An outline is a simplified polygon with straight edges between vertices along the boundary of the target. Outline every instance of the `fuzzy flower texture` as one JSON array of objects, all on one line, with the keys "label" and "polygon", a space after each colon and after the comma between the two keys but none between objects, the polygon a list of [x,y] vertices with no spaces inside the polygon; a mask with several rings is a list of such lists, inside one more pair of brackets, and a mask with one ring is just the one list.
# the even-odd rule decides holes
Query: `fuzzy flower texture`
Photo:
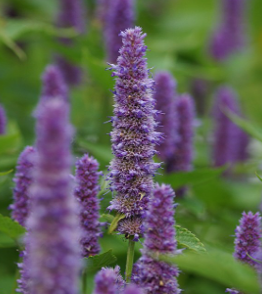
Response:
[{"label": "fuzzy flower texture", "polygon": [[75,190],[75,195],[80,204],[80,209],[81,221],[83,232],[83,236],[81,240],[82,248],[83,252],[82,253],[84,257],[87,257],[95,255],[99,253],[100,249],[98,242],[98,238],[101,237],[100,224],[98,220],[99,218],[99,201],[97,195],[99,190],[98,179],[101,174],[98,170],[98,163],[93,157],[89,157],[86,153],[81,159],[77,161],[76,166],[76,182],[77,186]]},{"label": "fuzzy flower texture", "polygon": [[177,252],[176,247],[177,246],[175,238],[174,217],[174,206],[173,201],[175,194],[171,187],[167,185],[161,185],[163,186],[156,185],[153,196],[150,202],[146,216],[144,226],[145,235],[144,248],[142,251],[142,256],[134,266],[132,281],[143,288],[146,294],[160,294],[164,293],[169,294],[178,294],[182,291],[178,287],[177,278],[179,274],[177,267],[158,260],[151,257],[154,254],[156,258],[160,254],[174,254]]},{"label": "fuzzy flower texture", "polygon": [[153,190],[153,176],[159,165],[153,162],[153,157],[156,152],[155,148],[155,144],[158,140],[159,134],[154,131],[156,124],[154,119],[156,112],[153,107],[155,103],[152,94],[153,81],[148,76],[147,62],[144,56],[147,48],[144,44],[143,40],[146,35],[142,33],[141,28],[137,27],[133,29],[128,29],[121,33],[123,40],[123,46],[120,50],[120,55],[117,61],[117,65],[110,65],[114,71],[111,76],[116,76],[116,83],[114,95],[115,102],[114,109],[114,117],[112,117],[113,130],[111,133],[112,151],[115,156],[110,165],[110,170],[109,177],[111,184],[111,190],[117,192],[108,209],[113,210],[120,214],[124,214],[127,217],[119,222],[118,231],[123,234],[134,235],[136,240],[140,233],[141,216],[145,210],[149,199]]}]

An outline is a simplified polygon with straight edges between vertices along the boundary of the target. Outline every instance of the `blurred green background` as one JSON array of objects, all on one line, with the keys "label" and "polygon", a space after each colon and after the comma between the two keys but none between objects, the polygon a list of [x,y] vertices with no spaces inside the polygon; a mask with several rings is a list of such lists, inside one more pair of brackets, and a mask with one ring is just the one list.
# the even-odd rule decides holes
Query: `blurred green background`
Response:
[{"label": "blurred green background", "polygon": [[[214,91],[218,85],[226,83],[232,86],[237,91],[245,117],[255,126],[262,129],[262,98],[262,0],[250,0],[248,4],[246,27],[248,38],[248,44],[243,52],[233,55],[225,62],[219,64],[212,60],[208,54],[208,46],[211,35],[219,19],[219,0],[136,0],[136,24],[142,27],[147,34],[145,41],[149,49],[147,54],[149,67],[153,67],[152,73],[161,70],[170,70],[178,82],[178,92],[190,92],[192,83],[195,78],[207,79],[209,86],[209,93],[205,103],[205,112],[198,120],[195,139],[195,150],[194,173],[188,175],[185,180],[190,188],[185,198],[177,200],[179,204],[176,213],[176,223],[193,232],[210,251],[221,252],[230,258],[234,249],[233,240],[234,231],[243,210],[257,212],[261,199],[261,184],[254,172],[261,173],[262,143],[253,138],[249,147],[251,156],[247,163],[236,166],[233,178],[225,179],[211,168],[212,119],[210,115]],[[112,114],[113,97],[110,91],[114,86],[114,82],[106,68],[102,29],[96,17],[95,10],[96,1],[85,0],[87,12],[87,33],[82,37],[70,30],[59,30],[53,24],[58,11],[57,1],[27,0],[0,0],[0,103],[5,107],[8,118],[8,128],[7,139],[0,141],[0,172],[14,169],[18,155],[26,145],[34,144],[35,139],[34,130],[35,121],[32,115],[41,93],[41,76],[46,66],[51,63],[55,52],[60,52],[84,69],[84,78],[81,85],[70,90],[70,96],[72,108],[71,118],[76,131],[73,144],[74,155],[79,156],[88,151],[98,159],[102,170],[106,172],[106,168],[111,158],[109,132],[112,126],[105,123]],[[180,286],[187,294],[224,293],[226,287],[230,285],[232,276],[226,273],[220,260],[203,263],[201,267],[191,255],[185,251],[185,260],[181,259],[179,265],[181,272],[179,279]],[[0,294],[14,294],[18,250],[4,234],[0,233]],[[112,248],[123,271],[125,262],[127,243],[121,236],[110,236],[106,233],[101,243],[104,251]],[[8,206],[12,202],[13,172],[0,178],[0,214],[9,215]],[[56,41],[59,36],[72,36],[76,45],[68,50],[64,48]],[[175,188],[180,179],[173,175],[169,177],[158,175],[156,180],[172,184]],[[103,195],[103,188],[100,196],[103,197],[101,213],[106,213],[107,204],[111,197],[110,193]],[[17,18],[8,18],[5,12],[7,7],[14,9],[17,13]],[[91,293],[93,272],[88,277],[88,288]],[[234,281],[248,284],[251,281],[243,281],[241,273]],[[247,290],[247,293],[259,293],[258,290]],[[136,259],[140,255],[137,245]]]}]

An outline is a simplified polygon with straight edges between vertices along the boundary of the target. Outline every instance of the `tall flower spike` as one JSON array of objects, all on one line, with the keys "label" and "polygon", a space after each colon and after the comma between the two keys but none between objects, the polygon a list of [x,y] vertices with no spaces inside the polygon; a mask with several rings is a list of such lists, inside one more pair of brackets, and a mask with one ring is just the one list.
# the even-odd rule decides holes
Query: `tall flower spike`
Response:
[{"label": "tall flower spike", "polygon": [[102,268],[97,274],[95,278],[95,287],[94,294],[118,294],[122,292],[125,283],[122,278],[120,274],[120,267],[116,265],[115,269],[111,268]]},{"label": "tall flower spike", "polygon": [[245,41],[245,33],[244,29],[245,13],[246,8],[245,5],[246,0],[221,0],[222,6],[222,15],[220,23],[214,33],[211,42],[210,48],[210,52],[213,58],[219,61],[223,60],[233,53],[243,48]]},{"label": "tall flower spike", "polygon": [[57,97],[61,97],[67,101],[68,101],[68,89],[63,78],[62,74],[60,70],[57,66],[53,65],[48,65],[50,66],[47,66],[43,75],[42,78],[43,87],[42,92],[42,99],[51,99]]},{"label": "tall flower spike", "polygon": [[173,200],[175,195],[171,187],[167,185],[162,185],[160,186],[157,184],[147,212],[145,216],[144,227],[144,233],[145,237],[144,244],[144,248],[142,251],[142,256],[135,265],[132,278],[133,282],[142,287],[145,291],[145,293],[151,293],[158,294],[162,293],[177,294],[182,291],[178,287],[177,278],[179,274],[177,267],[158,260],[151,257],[153,255],[157,256],[160,254],[172,254],[176,253],[176,246],[174,222],[174,209]]},{"label": "tall flower spike", "polygon": [[4,135],[6,132],[6,116],[4,108],[3,108],[0,103],[0,135]]},{"label": "tall flower spike", "polygon": [[158,133],[154,131],[156,124],[154,120],[155,113],[154,106],[155,102],[152,96],[152,91],[153,81],[148,76],[147,62],[144,56],[147,48],[144,43],[145,34],[142,34],[141,28],[137,27],[136,28],[127,30],[121,33],[123,40],[123,46],[120,50],[120,55],[118,59],[117,65],[111,65],[114,71],[112,75],[117,77],[114,95],[115,101],[113,123],[113,130],[111,134],[112,149],[114,156],[109,168],[110,170],[109,177],[111,184],[111,188],[116,194],[108,209],[117,211],[117,213],[126,215],[126,219],[120,221],[118,229],[120,233],[134,235],[136,239],[140,233],[141,215],[146,209],[148,200],[151,196],[153,189],[153,176],[159,165],[153,162],[153,157],[155,153],[155,144],[158,140]]},{"label": "tall flower spike", "polygon": [[108,11],[106,16],[105,27],[105,39],[107,55],[107,61],[114,63],[116,62],[119,54],[119,51],[122,45],[122,41],[121,37],[123,36],[120,32],[132,27],[133,27],[134,23],[134,0],[113,0],[108,7]]},{"label": "tall flower spike", "polygon": [[[64,28],[73,27],[78,33],[83,34],[85,30],[84,11],[83,0],[60,0],[59,5],[58,26]],[[80,83],[81,79],[82,72],[81,68],[73,64],[64,57],[59,54],[56,58],[56,62],[60,69],[67,84],[72,85],[76,85]],[[61,40],[63,44],[70,47],[74,45],[72,40],[64,38]]]},{"label": "tall flower spike", "polygon": [[15,177],[14,179],[15,187],[13,191],[14,204],[10,205],[10,209],[12,209],[12,218],[17,221],[20,225],[24,226],[28,213],[29,189],[32,182],[34,164],[34,160],[36,153],[35,148],[28,145],[20,155],[17,164]]},{"label": "tall flower spike", "polygon": [[80,204],[81,214],[81,221],[83,233],[83,236],[81,240],[82,248],[82,256],[87,257],[92,256],[98,254],[100,250],[98,239],[101,235],[100,224],[98,220],[99,218],[99,200],[97,197],[98,192],[100,188],[98,184],[99,177],[101,173],[97,171],[99,166],[97,161],[93,157],[89,157],[86,153],[81,159],[76,162],[76,184],[75,195]]},{"label": "tall flower spike", "polygon": [[72,128],[69,122],[69,105],[61,98],[54,99],[45,101],[39,105],[37,113],[37,142],[36,140],[37,153],[33,183],[30,193],[31,202],[30,207],[30,213],[27,221],[28,235],[26,238],[26,248],[27,256],[24,262],[24,268],[29,279],[28,286],[28,293],[36,293],[40,294],[53,293],[57,293],[74,294],[78,293],[78,282],[81,260],[81,256],[79,243],[80,235],[80,224],[79,224],[77,204],[72,192],[72,185],[70,175],[71,159],[70,144],[72,137]]},{"label": "tall flower spike", "polygon": [[255,259],[249,258],[255,255],[260,251],[261,244],[260,239],[262,237],[261,232],[261,218],[259,213],[254,213],[250,212],[246,213],[244,211],[240,220],[240,225],[236,229],[235,249],[234,256],[237,259],[245,263],[247,263],[254,267],[258,267],[259,263],[254,260]]},{"label": "tall flower spike", "polygon": [[239,113],[239,106],[237,100],[236,95],[231,88],[227,87],[220,87],[216,93],[214,109],[215,129],[214,137],[213,156],[214,166],[221,166],[227,164],[234,164],[237,159],[237,155],[239,147],[239,138],[240,132],[238,127],[228,118],[224,112],[228,110],[234,113]]},{"label": "tall flower spike", "polygon": [[157,116],[159,124],[158,129],[162,133],[164,138],[161,143],[157,147],[159,154],[160,159],[167,163],[174,151],[174,147],[176,142],[177,136],[177,116],[175,108],[175,96],[176,82],[172,76],[169,72],[158,72],[155,77],[155,90],[154,97],[156,101],[156,109],[161,112]]}]

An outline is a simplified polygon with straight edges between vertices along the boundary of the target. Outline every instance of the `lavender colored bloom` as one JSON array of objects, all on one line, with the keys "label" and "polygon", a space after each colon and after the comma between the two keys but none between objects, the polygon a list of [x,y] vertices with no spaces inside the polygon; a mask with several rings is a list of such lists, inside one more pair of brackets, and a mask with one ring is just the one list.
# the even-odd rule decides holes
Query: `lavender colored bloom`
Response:
[{"label": "lavender colored bloom", "polygon": [[257,254],[260,250],[261,245],[260,238],[262,237],[261,232],[261,218],[259,213],[255,213],[249,212],[247,213],[243,212],[243,216],[240,220],[240,225],[236,229],[235,250],[234,257],[245,263],[247,263],[254,267],[258,267],[258,262],[257,262],[249,257]]},{"label": "lavender colored bloom", "polygon": [[221,22],[215,32],[211,41],[210,52],[213,58],[219,61],[226,59],[230,55],[235,52],[243,48],[245,41],[244,21],[246,8],[245,5],[246,0],[222,0],[222,17]]},{"label": "lavender colored bloom", "polygon": [[6,116],[4,108],[3,108],[0,103],[0,135],[4,135],[6,132]]},{"label": "lavender colored bloom", "polygon": [[234,113],[239,113],[239,106],[237,100],[236,95],[231,88],[227,87],[220,87],[216,93],[216,98],[214,107],[214,111],[215,127],[213,152],[214,164],[216,166],[221,166],[227,164],[234,164],[237,159],[237,151],[239,147],[239,128],[225,115],[224,111],[228,110]]},{"label": "lavender colored bloom", "polygon": [[108,11],[106,16],[105,37],[105,42],[107,54],[107,60],[110,62],[115,63],[118,57],[120,48],[122,47],[122,39],[123,35],[119,33],[134,26],[134,0],[113,0],[108,7]]},{"label": "lavender colored bloom", "polygon": [[174,222],[174,209],[173,200],[175,195],[171,187],[167,185],[160,186],[157,184],[155,188],[154,193],[145,216],[144,227],[145,234],[144,248],[142,251],[142,256],[134,266],[132,281],[142,287],[145,291],[145,293],[152,293],[156,294],[160,293],[177,294],[182,292],[178,287],[177,278],[179,274],[177,267],[158,260],[151,257],[153,253],[156,257],[159,254],[172,254],[176,253],[176,246]]},{"label": "lavender colored bloom", "polygon": [[61,97],[67,101],[68,101],[68,89],[63,78],[62,74],[60,70],[57,66],[53,65],[48,65],[50,66],[47,66],[43,75],[42,78],[43,87],[42,92],[42,99],[51,99],[55,97]]},{"label": "lavender colored bloom", "polygon": [[94,294],[118,294],[122,291],[125,284],[120,274],[120,267],[116,265],[115,269],[111,268],[102,268],[97,274],[95,278],[95,287]]},{"label": "lavender colored bloom", "polygon": [[96,15],[98,19],[101,23],[104,28],[106,24],[106,22],[107,16],[110,5],[110,1],[112,0],[97,0]]},{"label": "lavender colored bloom", "polygon": [[156,109],[162,113],[158,115],[159,126],[158,130],[162,132],[164,138],[161,143],[157,147],[159,154],[160,159],[167,162],[173,154],[176,142],[177,136],[177,116],[175,106],[175,98],[176,82],[172,76],[169,72],[158,72],[155,77],[155,90],[154,97],[156,101]]},{"label": "lavender colored bloom", "polygon": [[182,94],[176,99],[175,104],[176,111],[178,118],[178,137],[174,153],[172,157],[169,161],[167,167],[167,172],[189,171],[192,169],[193,151],[194,124],[195,113],[194,102],[192,98],[187,94]]},{"label": "lavender colored bloom", "polygon": [[18,165],[17,163],[15,178],[14,177],[15,189],[14,187],[13,192],[14,204],[10,205],[10,209],[12,209],[12,218],[24,227],[25,223],[28,213],[29,191],[31,183],[32,185],[32,180],[33,174],[32,174],[34,166],[34,160],[36,152],[34,148],[35,147],[27,146],[24,150],[20,155],[18,161]]},{"label": "lavender colored bloom", "polygon": [[240,129],[239,130],[239,144],[238,149],[237,156],[236,160],[240,162],[244,162],[249,158],[248,147],[250,140],[250,139],[249,135]]},{"label": "lavender colored bloom", "polygon": [[144,293],[141,288],[140,289],[137,285],[133,284],[129,284],[131,285],[127,286],[123,293],[124,294],[142,294]]},{"label": "lavender colored bloom", "polygon": [[77,204],[72,192],[72,185],[70,175],[71,158],[70,145],[72,137],[72,128],[69,122],[69,105],[62,98],[53,98],[55,99],[45,101],[39,105],[37,113],[37,140],[36,144],[37,150],[37,155],[35,163],[34,182],[30,191],[30,200],[31,198],[30,213],[26,225],[28,229],[28,235],[26,238],[26,248],[27,256],[24,262],[24,269],[26,269],[27,285],[28,292],[41,294],[54,293],[74,294],[78,293],[78,280],[80,271],[81,257],[79,242],[80,236],[80,226],[78,216]]},{"label": "lavender colored bloom", "polygon": [[92,256],[98,254],[100,250],[98,239],[101,235],[100,224],[98,220],[99,218],[99,200],[97,197],[98,192],[100,188],[98,184],[99,177],[101,174],[98,170],[99,165],[97,161],[92,157],[88,156],[86,153],[81,159],[77,161],[76,166],[76,180],[77,186],[75,190],[75,195],[77,199],[80,203],[81,215],[81,221],[83,233],[83,236],[81,240],[82,248],[82,256],[87,257]]},{"label": "lavender colored bloom", "polygon": [[[144,56],[147,48],[144,44],[143,40],[145,36],[142,32],[141,28],[137,27],[134,29],[128,29],[121,33],[123,40],[123,46],[120,50],[120,55],[118,59],[117,65],[110,65],[114,71],[112,75],[117,76],[114,97],[115,101],[114,116],[112,119],[113,129],[111,133],[112,151],[115,156],[110,165],[110,170],[109,177],[111,184],[111,190],[117,192],[108,209],[115,210],[120,214],[124,214],[130,222],[131,230],[134,235],[140,233],[140,229],[135,232],[135,226],[138,224],[136,218],[140,218],[146,208],[153,189],[153,176],[159,165],[153,162],[153,157],[155,153],[155,144],[158,140],[159,134],[153,130],[157,124],[154,120],[155,113],[154,106],[155,102],[152,96],[152,91],[153,81],[148,76],[147,62]],[[119,231],[125,235],[128,230]],[[120,229],[123,220],[119,224]]]},{"label": "lavender colored bloom", "polygon": [[[59,4],[58,27],[66,28],[73,27],[78,33],[82,34],[85,32],[84,9],[82,0],[60,0]],[[72,85],[78,85],[81,81],[82,72],[81,68],[73,64],[64,57],[59,55],[56,58],[56,62],[62,73],[65,80],[67,84]],[[74,45],[73,41],[69,39],[63,38],[62,37],[61,42],[65,45],[71,47]]]},{"label": "lavender colored bloom", "polygon": [[240,292],[234,289],[231,289],[227,288],[225,292],[227,293],[234,294],[240,294]]}]

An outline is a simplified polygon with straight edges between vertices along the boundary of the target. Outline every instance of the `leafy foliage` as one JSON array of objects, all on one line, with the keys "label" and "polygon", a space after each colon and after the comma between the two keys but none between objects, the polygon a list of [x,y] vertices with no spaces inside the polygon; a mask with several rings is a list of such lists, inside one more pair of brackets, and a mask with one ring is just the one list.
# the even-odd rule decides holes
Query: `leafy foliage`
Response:
[{"label": "leafy foliage", "polygon": [[15,240],[16,240],[20,237],[25,233],[25,228],[23,227],[18,223],[14,221],[10,218],[2,215],[0,213],[0,232],[2,232],[4,233],[11,238]]}]

